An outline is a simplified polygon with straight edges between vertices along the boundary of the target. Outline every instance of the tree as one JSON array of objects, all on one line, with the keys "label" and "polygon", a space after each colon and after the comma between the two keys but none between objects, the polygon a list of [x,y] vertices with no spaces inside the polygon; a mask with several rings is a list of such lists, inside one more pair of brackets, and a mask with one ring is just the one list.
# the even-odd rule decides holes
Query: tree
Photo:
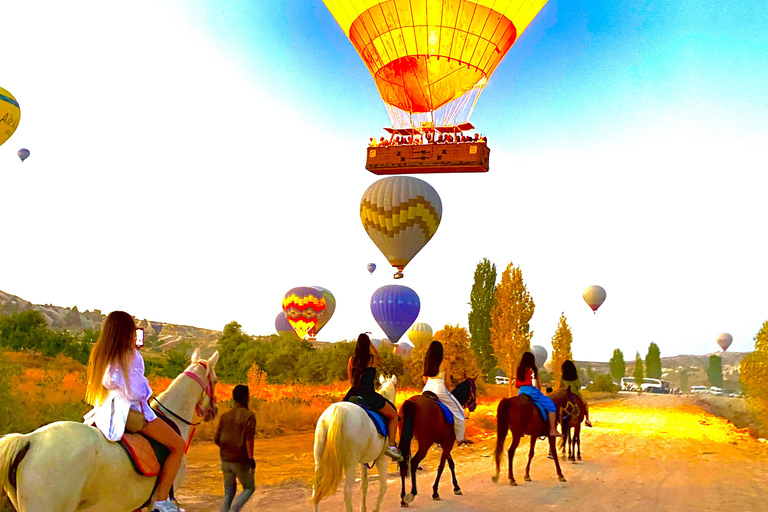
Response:
[{"label": "tree", "polygon": [[713,386],[721,387],[723,385],[722,364],[722,360],[719,356],[712,354],[709,359],[709,364],[706,371],[708,378],[710,382]]},{"label": "tree", "polygon": [[168,352],[166,358],[166,363],[162,371],[163,375],[170,378],[174,378],[184,371],[190,360],[187,356],[185,351],[180,349],[175,348]]},{"label": "tree", "polygon": [[625,376],[626,369],[626,365],[623,354],[621,350],[617,348],[614,350],[613,355],[609,363],[610,367],[610,373],[616,383],[620,383],[622,378]]},{"label": "tree", "polygon": [[687,392],[689,389],[689,378],[688,373],[686,369],[684,369],[680,371],[680,388],[679,388],[681,392]]},{"label": "tree", "polygon": [[534,313],[535,304],[524,284],[521,270],[510,262],[502,275],[501,281],[497,287],[494,297],[496,302],[491,312],[491,340],[495,357],[510,379],[509,383],[510,397],[513,392],[514,378],[519,360],[524,352],[530,350],[530,343],[533,333],[530,329],[529,323]]},{"label": "tree", "polygon": [[755,337],[755,349],[742,360],[740,367],[740,380],[742,383],[742,389],[746,390],[750,404],[760,417],[764,424],[768,425],[768,321],[765,321]]},{"label": "tree", "polygon": [[643,361],[638,351],[636,354],[635,365],[633,375],[635,382],[636,388],[640,391],[644,376]]},{"label": "tree", "polygon": [[[247,372],[254,361],[242,357],[254,340],[243,331],[241,326],[238,322],[234,321],[226,325],[217,343],[220,357],[216,370],[217,375],[222,381],[234,383],[247,381]],[[260,363],[259,366],[264,367]]]},{"label": "tree", "polygon": [[660,379],[662,374],[662,368],[660,358],[660,351],[655,342],[651,342],[645,361],[646,373],[649,378],[653,378]]},{"label": "tree", "polygon": [[469,333],[466,328],[455,326],[447,325],[442,329],[434,334],[434,339],[443,345],[444,353],[444,359],[450,363],[450,370],[451,382],[446,382],[446,385],[450,391],[466,377],[477,377],[481,371],[474,353],[470,350],[470,338]]},{"label": "tree", "polygon": [[571,347],[573,337],[570,328],[567,323],[566,318],[562,312],[557,328],[551,342],[553,349],[551,366],[552,370],[552,378],[553,388],[557,389],[561,385],[562,369],[562,364],[567,360],[572,360],[573,358]]},{"label": "tree", "polygon": [[497,273],[495,265],[485,258],[475,267],[474,280],[470,296],[470,303],[471,309],[468,316],[469,326],[469,332],[471,337],[470,346],[487,381],[498,363],[494,356],[490,330],[491,326],[491,312],[495,304],[496,281]]}]

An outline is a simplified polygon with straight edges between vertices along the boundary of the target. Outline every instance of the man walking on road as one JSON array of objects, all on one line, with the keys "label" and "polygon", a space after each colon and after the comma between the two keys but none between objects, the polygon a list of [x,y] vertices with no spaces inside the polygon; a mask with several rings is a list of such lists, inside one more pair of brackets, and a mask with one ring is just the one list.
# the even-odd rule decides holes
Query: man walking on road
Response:
[{"label": "man walking on road", "polygon": [[[254,440],[256,425],[255,413],[248,408],[249,398],[249,388],[244,385],[236,385],[233,391],[233,398],[235,402],[235,407],[221,416],[215,437],[215,442],[220,448],[220,454],[224,479],[225,494],[221,512],[239,512],[252,495],[255,489],[254,481],[255,461],[253,457]],[[237,479],[241,483],[243,490],[235,499],[237,488]]]}]

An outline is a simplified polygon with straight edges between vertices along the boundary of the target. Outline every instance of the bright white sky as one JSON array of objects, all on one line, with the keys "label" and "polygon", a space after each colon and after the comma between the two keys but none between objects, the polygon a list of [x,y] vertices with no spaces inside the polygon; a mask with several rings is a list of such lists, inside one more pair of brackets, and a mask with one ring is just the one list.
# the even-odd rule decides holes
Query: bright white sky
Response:
[{"label": "bright white sky", "polygon": [[[102,310],[124,309],[137,317],[221,330],[228,321],[238,320],[250,334],[271,334],[283,294],[294,286],[317,285],[330,289],[337,299],[337,312],[318,338],[330,341],[355,338],[361,330],[384,336],[371,317],[368,298],[377,287],[393,283],[387,263],[361,227],[358,202],[366,188],[378,178],[364,170],[364,142],[384,124],[384,107],[366,134],[344,132],[343,121],[322,118],[274,89],[273,76],[255,60],[251,67],[233,45],[201,28],[200,13],[192,14],[179,2],[136,2],[129,7],[103,2],[28,1],[3,6],[3,51],[0,85],[15,95],[23,110],[19,130],[0,150],[0,197],[3,207],[3,243],[0,255],[0,289],[33,302]],[[415,289],[423,302],[419,319],[437,329],[448,323],[466,325],[474,266],[485,256],[498,265],[499,275],[509,261],[519,264],[536,305],[533,342],[548,348],[562,311],[573,329],[575,359],[608,361],[614,348],[621,348],[628,360],[655,340],[664,355],[713,353],[718,332],[734,335],[733,351],[752,350],[754,335],[768,316],[768,268],[765,257],[768,122],[763,115],[746,120],[727,109],[708,110],[706,100],[678,98],[678,107],[648,104],[650,121],[637,124],[595,109],[590,121],[605,128],[582,133],[570,126],[541,125],[540,144],[510,143],[499,121],[490,131],[491,171],[484,175],[426,176],[443,200],[443,220],[435,237],[408,266],[400,283]],[[592,283],[607,289],[607,300],[595,316],[582,300],[581,291]],[[366,94],[347,96],[348,103],[368,101],[373,80],[360,84]],[[476,119],[496,111],[481,98]],[[31,158],[20,164],[15,151],[29,147]],[[380,267],[372,277],[364,268],[369,261]],[[331,100],[317,95],[318,112]],[[298,88],[314,81],[312,76],[294,82]],[[329,25],[316,28],[318,35],[335,29]]]}]

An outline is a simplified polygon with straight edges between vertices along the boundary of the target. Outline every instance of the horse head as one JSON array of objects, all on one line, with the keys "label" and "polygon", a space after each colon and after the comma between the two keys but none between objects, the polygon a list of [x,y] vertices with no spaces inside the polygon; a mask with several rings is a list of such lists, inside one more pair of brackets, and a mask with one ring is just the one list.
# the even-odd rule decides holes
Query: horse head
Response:
[{"label": "horse head", "polygon": [[198,348],[192,355],[191,364],[183,373],[197,382],[202,388],[199,399],[196,404],[196,413],[206,421],[211,421],[218,415],[218,408],[216,402],[214,390],[215,386],[218,381],[215,371],[215,367],[219,357],[218,350],[207,360],[200,359]]},{"label": "horse head", "polygon": [[396,390],[395,385],[397,381],[397,377],[393,375],[389,377],[386,377],[382,374],[379,379],[381,386],[379,392],[384,397],[391,402],[394,403]]},{"label": "horse head", "polygon": [[476,387],[475,382],[477,377],[473,378],[465,378],[452,392],[461,405],[463,407],[469,409],[472,413],[476,408]]}]

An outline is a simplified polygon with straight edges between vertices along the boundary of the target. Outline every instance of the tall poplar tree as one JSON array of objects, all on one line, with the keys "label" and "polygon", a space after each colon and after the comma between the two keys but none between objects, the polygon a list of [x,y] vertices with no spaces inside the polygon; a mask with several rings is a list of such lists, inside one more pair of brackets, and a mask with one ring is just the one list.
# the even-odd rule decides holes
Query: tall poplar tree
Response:
[{"label": "tall poplar tree", "polygon": [[551,366],[552,370],[552,382],[554,388],[558,388],[561,383],[562,370],[561,369],[562,365],[565,361],[573,358],[571,346],[573,338],[564,313],[561,313],[557,329],[551,340],[553,350]]},{"label": "tall poplar tree", "polygon": [[491,312],[491,338],[494,354],[500,365],[509,377],[509,392],[511,397],[513,391],[516,369],[523,353],[530,350],[530,343],[533,333],[530,329],[529,323],[534,313],[535,304],[525,286],[520,268],[515,266],[510,262],[502,274],[501,282],[497,286],[495,294],[495,304]]},{"label": "tall poplar tree", "polygon": [[635,366],[633,375],[637,389],[640,390],[643,382],[644,377],[643,360],[638,352],[636,353]]},{"label": "tall poplar tree", "polygon": [[754,339],[755,341],[755,349],[742,360],[739,371],[743,388],[746,392],[751,405],[756,406],[755,410],[762,411],[762,419],[764,424],[768,425],[768,321],[765,321]]},{"label": "tall poplar tree", "polygon": [[651,341],[645,361],[645,365],[647,377],[652,378],[660,379],[662,374],[662,368],[660,358],[660,351],[658,346],[653,342]]},{"label": "tall poplar tree", "polygon": [[715,355],[711,355],[709,359],[709,364],[706,370],[707,375],[710,382],[713,386],[722,387],[723,383],[722,364],[722,360],[719,356]]},{"label": "tall poplar tree", "polygon": [[493,377],[491,373],[498,363],[496,357],[494,357],[490,331],[491,325],[491,312],[495,304],[496,281],[497,273],[495,265],[485,258],[477,264],[474,276],[474,280],[470,296],[470,303],[471,309],[468,316],[469,326],[469,332],[471,337],[470,346],[476,357],[486,381]]},{"label": "tall poplar tree", "polygon": [[689,378],[688,373],[686,369],[684,369],[680,371],[680,388],[679,388],[681,392],[685,393],[689,392]]},{"label": "tall poplar tree", "polygon": [[626,365],[623,354],[621,350],[617,348],[614,350],[613,355],[609,363],[610,367],[610,373],[614,380],[614,382],[621,383],[621,379],[625,376],[626,369]]}]

